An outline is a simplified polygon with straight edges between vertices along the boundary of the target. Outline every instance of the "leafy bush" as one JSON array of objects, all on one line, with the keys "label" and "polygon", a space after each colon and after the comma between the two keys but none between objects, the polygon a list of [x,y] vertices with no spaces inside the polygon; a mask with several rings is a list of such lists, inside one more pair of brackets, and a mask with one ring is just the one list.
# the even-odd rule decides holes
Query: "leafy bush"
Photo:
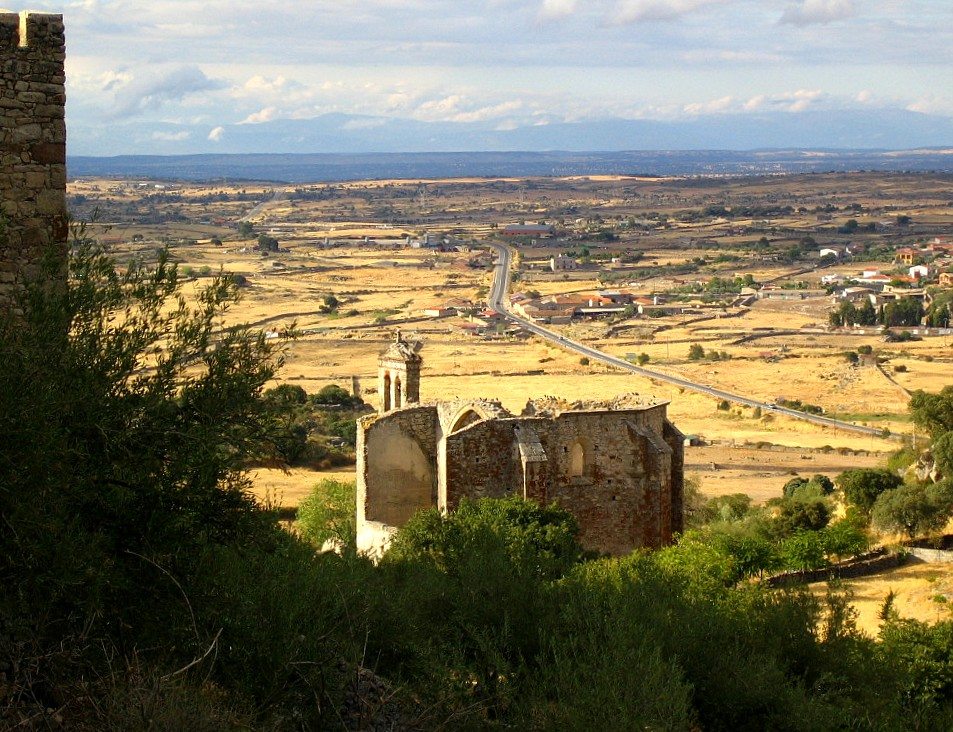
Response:
[{"label": "leafy bush", "polygon": [[872,511],[872,521],[878,527],[884,530],[905,533],[910,539],[942,528],[953,513],[953,482],[948,482],[926,486],[919,485],[905,485],[878,495]]},{"label": "leafy bush", "polygon": [[896,489],[903,482],[896,473],[883,469],[856,469],[842,473],[836,478],[835,483],[843,492],[845,499],[848,504],[856,507],[868,516],[878,496],[885,491]]},{"label": "leafy bush", "polygon": [[307,497],[301,501],[297,511],[296,528],[302,537],[320,549],[326,542],[331,541],[350,551],[354,551],[356,536],[355,500],[355,484],[351,482],[343,482],[326,479],[318,483]]},{"label": "leafy bush", "polygon": [[388,557],[426,559],[445,571],[460,563],[462,556],[480,552],[503,553],[512,572],[550,578],[559,576],[581,558],[581,549],[576,539],[578,527],[572,514],[553,506],[540,506],[515,497],[498,499],[464,500],[453,513],[444,514],[435,509],[418,512],[394,537]]}]

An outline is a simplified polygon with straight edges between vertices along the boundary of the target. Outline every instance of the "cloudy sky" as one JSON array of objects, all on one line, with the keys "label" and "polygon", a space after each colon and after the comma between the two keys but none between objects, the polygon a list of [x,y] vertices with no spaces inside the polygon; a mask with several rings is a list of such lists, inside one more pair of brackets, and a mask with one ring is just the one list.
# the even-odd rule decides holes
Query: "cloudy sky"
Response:
[{"label": "cloudy sky", "polygon": [[[309,118],[332,112],[445,123],[483,123],[496,131],[559,122],[616,118],[680,120],[712,115],[792,114],[822,110],[909,110],[953,118],[953,3],[948,0],[293,0],[79,0],[63,3],[30,0],[32,8],[64,13],[67,22],[68,121],[72,154],[161,153],[171,148],[214,152],[235,126],[265,125],[276,120]],[[374,126],[378,119],[354,119],[347,124]]]}]

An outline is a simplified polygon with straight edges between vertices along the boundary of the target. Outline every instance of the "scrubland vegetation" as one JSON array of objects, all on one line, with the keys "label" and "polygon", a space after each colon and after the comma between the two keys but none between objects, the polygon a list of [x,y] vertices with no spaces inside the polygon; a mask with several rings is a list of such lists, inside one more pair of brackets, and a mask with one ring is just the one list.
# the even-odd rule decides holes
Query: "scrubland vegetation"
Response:
[{"label": "scrubland vegetation", "polygon": [[[748,578],[772,566],[745,556],[779,556],[783,562],[804,562],[792,543],[797,537],[822,536],[822,561],[859,549],[868,508],[876,518],[881,498],[905,489],[860,476],[855,499],[843,475],[838,488],[822,475],[791,483],[776,506],[754,511],[742,498],[692,503],[693,528],[676,547],[616,559],[588,557],[581,551],[571,515],[514,499],[466,504],[451,517],[424,511],[407,524],[378,565],[351,552],[345,489],[328,485],[302,516],[301,535],[279,529],[276,516],[249,498],[246,467],[283,459],[282,441],[314,401],[293,390],[265,393],[281,356],[261,333],[218,326],[236,291],[229,279],[213,279],[193,306],[180,299],[177,273],[166,263],[118,274],[108,259],[84,250],[74,257],[69,288],[33,292],[23,301],[23,316],[4,320],[0,337],[0,717],[3,726],[85,729],[365,729],[369,728],[472,729],[947,729],[953,726],[953,620],[930,625],[897,617],[888,604],[879,639],[858,632],[846,597],[771,590]],[[953,429],[947,392],[917,397],[913,418],[929,421],[939,442]],[[836,488],[856,509],[832,521],[829,502]],[[340,554],[317,550],[328,538],[340,542]]]}]

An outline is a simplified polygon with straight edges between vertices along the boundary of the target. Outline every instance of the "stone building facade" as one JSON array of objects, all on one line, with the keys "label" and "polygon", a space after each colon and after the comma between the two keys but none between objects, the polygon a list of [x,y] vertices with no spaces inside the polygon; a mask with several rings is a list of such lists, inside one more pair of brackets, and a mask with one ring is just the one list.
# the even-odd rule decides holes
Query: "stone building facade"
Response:
[{"label": "stone building facade", "polygon": [[[465,498],[520,496],[542,503],[556,502],[571,512],[579,522],[581,543],[588,549],[619,556],[639,547],[655,548],[669,543],[683,525],[683,436],[666,417],[667,403],[626,395],[610,403],[566,404],[557,399],[531,400],[520,415],[512,415],[496,401],[460,401],[425,404],[406,402],[394,407],[393,391],[381,391],[382,407],[378,414],[359,419],[357,442],[357,512],[359,549],[373,555],[383,550],[393,532],[420,509],[434,507],[450,512]],[[405,393],[419,394],[420,346],[399,340],[381,356],[380,371],[390,370],[401,351],[412,356],[417,383],[402,382]]]},{"label": "stone building facade", "polygon": [[0,11],[0,307],[9,302],[11,291],[19,284],[42,275],[41,260],[49,252],[65,260],[68,226],[65,200],[66,178],[65,82],[64,69],[65,49],[64,28],[61,14],[13,13]]}]

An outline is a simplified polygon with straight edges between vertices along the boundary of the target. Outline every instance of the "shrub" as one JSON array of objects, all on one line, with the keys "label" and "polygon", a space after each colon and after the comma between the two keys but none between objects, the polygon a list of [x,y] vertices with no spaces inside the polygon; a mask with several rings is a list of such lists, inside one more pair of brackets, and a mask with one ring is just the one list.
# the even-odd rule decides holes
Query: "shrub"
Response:
[{"label": "shrub", "polygon": [[329,541],[351,552],[356,551],[355,483],[351,482],[344,482],[326,479],[316,485],[298,507],[295,526],[302,537],[318,548],[322,548]]},{"label": "shrub", "polygon": [[878,496],[885,491],[896,489],[902,482],[898,475],[888,470],[880,469],[855,469],[840,474],[835,481],[836,485],[843,491],[846,502],[860,509],[865,515],[869,515]]},{"label": "shrub", "polygon": [[904,533],[911,539],[919,535],[929,533],[943,527],[953,512],[953,486],[941,483],[926,487],[919,485],[905,485],[883,493],[877,497],[871,514],[874,525],[884,530]]},{"label": "shrub", "polygon": [[822,537],[816,531],[801,531],[784,540],[781,545],[781,553],[786,565],[794,569],[803,570],[817,569],[825,566],[828,562],[825,555],[825,549]]},{"label": "shrub", "polygon": [[808,484],[808,479],[798,476],[793,478],[786,482],[782,488],[782,495],[786,498],[793,496],[796,490]]},{"label": "shrub", "polygon": [[392,558],[419,558],[428,560],[444,571],[460,564],[464,555],[484,550],[503,553],[511,565],[511,571],[545,577],[558,577],[582,556],[576,537],[579,529],[572,515],[554,506],[543,506],[515,497],[498,499],[464,500],[454,512],[445,515],[434,509],[418,512],[394,537],[388,556]]}]

